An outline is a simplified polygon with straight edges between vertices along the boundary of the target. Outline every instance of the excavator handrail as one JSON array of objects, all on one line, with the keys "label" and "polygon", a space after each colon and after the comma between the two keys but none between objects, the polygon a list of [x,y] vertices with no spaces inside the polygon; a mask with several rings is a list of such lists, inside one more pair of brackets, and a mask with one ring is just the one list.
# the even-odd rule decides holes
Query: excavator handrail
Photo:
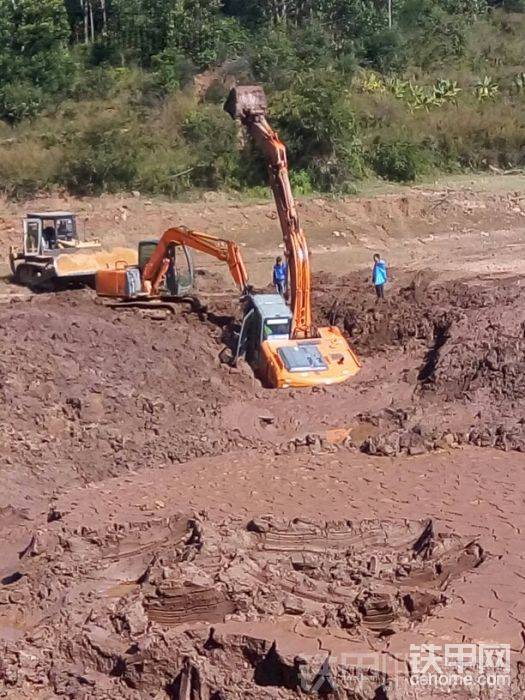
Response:
[{"label": "excavator handrail", "polygon": [[274,197],[284,241],[290,276],[291,307],[293,315],[292,338],[307,338],[317,335],[312,324],[311,299],[311,278],[309,252],[305,236],[300,224],[288,174],[288,168],[286,148],[276,132],[272,129],[266,118],[266,101],[261,88],[254,86],[245,86],[232,89],[225,108],[233,119],[239,118],[266,157],[270,180],[270,184]]},{"label": "excavator handrail", "polygon": [[248,289],[248,274],[239,247],[234,241],[223,239],[204,233],[192,230],[185,227],[172,227],[164,232],[151,256],[143,269],[142,278],[143,290],[152,296],[156,295],[168,269],[169,263],[168,251],[171,245],[182,245],[213,256],[218,259],[227,263],[231,274],[235,282],[243,293]]}]

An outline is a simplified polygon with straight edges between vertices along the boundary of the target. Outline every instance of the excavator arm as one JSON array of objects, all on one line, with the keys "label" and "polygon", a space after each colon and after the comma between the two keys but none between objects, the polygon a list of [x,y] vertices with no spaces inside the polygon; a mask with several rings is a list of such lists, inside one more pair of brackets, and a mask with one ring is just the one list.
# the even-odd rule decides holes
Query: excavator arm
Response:
[{"label": "excavator arm", "polygon": [[266,99],[261,87],[255,86],[240,86],[232,89],[224,108],[234,119],[239,119],[265,155],[269,173],[270,184],[275,200],[284,242],[290,277],[291,305],[293,316],[292,338],[308,338],[315,334],[312,324],[311,303],[311,279],[309,253],[305,236],[300,225],[289,179],[286,148],[275,131],[271,127],[266,118]]},{"label": "excavator arm", "polygon": [[222,239],[203,233],[198,232],[182,227],[176,227],[166,230],[160,239],[153,253],[146,264],[142,274],[142,281],[143,291],[152,296],[157,295],[170,263],[170,247],[174,245],[183,245],[210,255],[226,263],[235,282],[243,293],[247,289],[248,283],[248,274],[238,245],[233,241]]}]

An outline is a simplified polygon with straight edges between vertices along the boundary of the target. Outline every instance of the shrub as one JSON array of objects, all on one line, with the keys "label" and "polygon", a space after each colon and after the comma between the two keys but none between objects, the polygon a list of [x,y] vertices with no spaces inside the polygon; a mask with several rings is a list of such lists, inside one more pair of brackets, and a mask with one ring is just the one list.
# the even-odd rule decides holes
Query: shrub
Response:
[{"label": "shrub", "polygon": [[278,89],[286,89],[291,86],[295,79],[299,68],[297,55],[294,43],[290,34],[282,27],[278,27],[259,34],[250,52],[251,66],[254,75],[257,81],[274,86]]},{"label": "shrub", "polygon": [[308,170],[313,186],[325,189],[337,188],[335,183],[344,182],[351,174],[356,175],[361,174],[363,167],[361,146],[358,136],[356,123],[347,92],[337,77],[330,72],[321,71],[307,74],[291,88],[276,95],[272,104],[272,111],[289,151],[292,168]]},{"label": "shrub", "polygon": [[290,174],[290,180],[292,188],[295,194],[306,195],[313,193],[313,188],[310,175],[308,171],[304,170],[300,170],[298,171],[292,171]]},{"label": "shrub", "polygon": [[80,71],[77,75],[77,79],[71,91],[74,98],[79,99],[110,99],[116,95],[118,88],[118,72],[114,69],[104,65]]},{"label": "shrub", "polygon": [[181,194],[191,188],[193,167],[191,153],[183,146],[167,147],[163,145],[159,145],[144,150],[141,154],[137,169],[136,186],[141,191],[156,194],[162,194],[174,197]]},{"label": "shrub", "polygon": [[103,115],[89,124],[85,130],[74,137],[67,147],[62,172],[60,176],[62,183],[75,193],[87,194],[131,189],[136,175],[140,144],[137,131],[134,124],[112,116]]},{"label": "shrub", "polygon": [[187,57],[177,48],[169,48],[158,54],[152,58],[152,66],[157,84],[166,92],[180,89],[186,86],[197,72],[196,68],[192,61]]},{"label": "shrub", "polygon": [[406,52],[405,43],[399,32],[389,29],[385,29],[370,36],[364,44],[364,52],[367,62],[376,69],[385,73],[392,73],[403,69],[406,64]]},{"label": "shrub", "polygon": [[395,143],[382,143],[377,146],[373,154],[372,161],[373,166],[376,173],[385,179],[401,182],[413,182],[417,177],[421,169],[422,159],[417,147],[409,143],[397,142]]},{"label": "shrub", "polygon": [[503,0],[502,4],[505,10],[512,12],[517,12],[521,13],[525,12],[525,0]]},{"label": "shrub", "polygon": [[4,143],[0,148],[0,181],[2,191],[11,197],[23,198],[35,195],[38,191],[48,189],[56,183],[61,157],[61,152],[59,148],[45,148],[32,139],[22,139],[18,141],[16,135],[11,143]]},{"label": "shrub", "polygon": [[220,107],[208,104],[192,111],[185,120],[182,127],[182,133],[191,150],[193,163],[191,178],[194,185],[201,187],[214,188],[233,185],[238,164],[237,132],[235,124]]},{"label": "shrub", "polygon": [[11,123],[19,122],[24,119],[33,117],[38,113],[42,106],[44,98],[42,90],[38,87],[26,82],[20,82],[18,83],[9,83],[5,84],[0,87],[0,117]]}]

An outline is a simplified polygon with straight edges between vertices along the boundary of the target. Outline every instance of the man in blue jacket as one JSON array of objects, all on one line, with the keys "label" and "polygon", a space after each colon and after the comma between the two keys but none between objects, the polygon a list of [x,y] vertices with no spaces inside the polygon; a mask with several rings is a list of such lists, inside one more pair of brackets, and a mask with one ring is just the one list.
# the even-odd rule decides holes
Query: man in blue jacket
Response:
[{"label": "man in blue jacket", "polygon": [[276,262],[273,268],[273,283],[275,287],[277,293],[284,297],[287,285],[287,265],[283,261],[280,256],[276,258]]},{"label": "man in blue jacket", "polygon": [[377,297],[378,301],[384,299],[384,286],[388,279],[386,262],[380,258],[380,255],[376,253],[373,258],[374,260],[374,264],[372,274],[372,282],[375,287]]}]

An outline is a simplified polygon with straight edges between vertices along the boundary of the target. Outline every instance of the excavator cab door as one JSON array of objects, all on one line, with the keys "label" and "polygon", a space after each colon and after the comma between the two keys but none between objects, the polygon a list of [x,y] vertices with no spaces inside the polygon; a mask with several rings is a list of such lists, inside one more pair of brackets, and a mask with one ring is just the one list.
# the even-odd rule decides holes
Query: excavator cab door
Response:
[{"label": "excavator cab door", "polygon": [[261,359],[262,325],[262,318],[257,308],[253,308],[253,313],[250,317],[247,325],[246,336],[246,358],[249,364],[255,369],[259,367]]},{"label": "excavator cab door", "polygon": [[177,247],[175,258],[175,268],[177,283],[178,295],[182,295],[186,294],[192,290],[194,285],[194,273],[193,258],[190,249],[184,245]]},{"label": "excavator cab door", "polygon": [[255,311],[252,307],[244,316],[238,338],[236,352],[232,363],[235,367],[239,358],[244,356],[250,363],[250,357],[253,353],[253,341],[255,321]]},{"label": "excavator cab door", "polygon": [[40,255],[42,252],[42,222],[40,219],[30,218],[24,220],[24,255]]}]

